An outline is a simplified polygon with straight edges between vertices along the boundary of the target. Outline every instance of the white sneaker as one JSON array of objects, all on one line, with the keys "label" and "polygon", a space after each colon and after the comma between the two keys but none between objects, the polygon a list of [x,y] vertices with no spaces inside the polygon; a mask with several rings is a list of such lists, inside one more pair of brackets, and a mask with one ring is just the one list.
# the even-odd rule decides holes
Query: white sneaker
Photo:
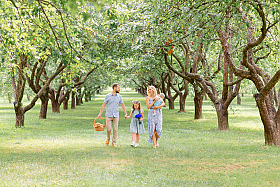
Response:
[{"label": "white sneaker", "polygon": [[138,143],[136,143],[134,147],[138,147]]},{"label": "white sneaker", "polygon": [[131,144],[132,148],[133,146],[134,148],[135,144],[134,140]]}]

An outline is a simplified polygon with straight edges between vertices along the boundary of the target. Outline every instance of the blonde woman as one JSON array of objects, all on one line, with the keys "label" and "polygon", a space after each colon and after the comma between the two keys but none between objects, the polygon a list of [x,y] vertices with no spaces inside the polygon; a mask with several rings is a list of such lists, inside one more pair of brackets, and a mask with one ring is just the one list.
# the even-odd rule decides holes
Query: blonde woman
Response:
[{"label": "blonde woman", "polygon": [[[148,96],[146,98],[146,103],[148,110],[149,108],[148,117],[148,129],[149,137],[148,141],[149,143],[153,143],[153,148],[159,147],[158,140],[161,136],[162,132],[162,108],[165,104],[163,101],[162,104],[158,106],[155,106],[154,103],[160,99],[157,97],[157,92],[155,87],[153,86],[149,86],[147,89]],[[156,109],[156,114],[154,115],[153,109]]]}]

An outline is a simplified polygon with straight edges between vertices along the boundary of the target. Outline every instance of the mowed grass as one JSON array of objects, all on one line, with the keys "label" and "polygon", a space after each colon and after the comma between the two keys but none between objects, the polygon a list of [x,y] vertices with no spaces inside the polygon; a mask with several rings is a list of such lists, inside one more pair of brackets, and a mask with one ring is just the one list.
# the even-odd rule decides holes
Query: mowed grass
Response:
[{"label": "mowed grass", "polygon": [[[186,113],[178,113],[178,102],[175,110],[163,109],[163,133],[160,142],[160,148],[152,149],[152,144],[147,143],[148,133],[140,135],[140,146],[136,148],[130,147],[131,137],[129,126],[130,120],[124,120],[124,113],[120,106],[120,119],[117,143],[118,147],[105,146],[106,132],[100,132],[94,131],[93,122],[99,111],[105,96],[111,90],[108,90],[97,96],[91,101],[77,107],[73,110],[63,111],[61,106],[61,114],[53,114],[49,106],[47,120],[38,120],[40,107],[39,103],[30,111],[25,114],[25,128],[14,128],[15,115],[11,104],[7,104],[4,100],[0,100],[0,186],[280,186],[280,148],[264,146],[263,127],[255,104],[252,97],[242,98],[242,106],[237,105],[235,100],[230,109],[230,131],[224,132],[217,131],[217,119],[215,111],[209,100],[204,101],[203,112],[204,119],[193,121],[194,113],[193,99],[189,96],[186,103]],[[147,111],[144,97],[130,90],[121,91],[127,110],[130,111],[132,100],[136,99],[140,100],[145,111],[145,118],[144,123],[147,132]],[[106,116],[104,111],[102,117]]]}]

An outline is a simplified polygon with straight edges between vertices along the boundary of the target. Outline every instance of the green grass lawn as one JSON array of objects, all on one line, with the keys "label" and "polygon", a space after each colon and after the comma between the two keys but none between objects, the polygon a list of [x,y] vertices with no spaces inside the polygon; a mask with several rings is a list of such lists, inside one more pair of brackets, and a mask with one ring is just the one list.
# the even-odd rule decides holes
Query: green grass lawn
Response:
[{"label": "green grass lawn", "polygon": [[[53,114],[49,107],[47,120],[39,120],[39,104],[25,115],[25,128],[14,128],[15,115],[11,104],[7,104],[4,100],[0,100],[0,186],[130,186],[274,186],[280,186],[280,148],[264,146],[263,127],[255,104],[252,97],[242,98],[242,106],[233,103],[230,110],[230,131],[224,132],[217,131],[217,116],[210,101],[204,101],[203,112],[204,119],[193,121],[194,113],[193,99],[189,96],[186,103],[186,113],[178,113],[178,104],[175,110],[163,109],[163,133],[160,142],[160,148],[152,149],[152,144],[147,143],[148,133],[140,135],[140,145],[136,148],[130,147],[131,137],[129,126],[131,119],[125,120],[123,111],[120,106],[120,119],[117,143],[118,147],[105,146],[106,132],[100,132],[94,131],[93,122],[99,111],[105,96],[110,91],[105,91],[89,102],[77,107],[73,110],[63,111],[61,106],[61,114]],[[140,95],[129,90],[125,90],[121,92],[128,112],[131,109],[132,100],[136,99],[140,100],[145,111],[145,117],[144,124],[147,132],[147,110],[145,104],[145,98]],[[104,110],[102,117],[106,116]]]}]

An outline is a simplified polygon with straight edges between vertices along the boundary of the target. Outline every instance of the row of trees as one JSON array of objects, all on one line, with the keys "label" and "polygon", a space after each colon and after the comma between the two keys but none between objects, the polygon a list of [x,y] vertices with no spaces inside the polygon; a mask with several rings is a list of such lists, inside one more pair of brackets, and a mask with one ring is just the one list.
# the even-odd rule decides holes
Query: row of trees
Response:
[{"label": "row of trees", "polygon": [[[126,22],[120,26],[120,32],[127,32],[130,37],[126,40],[133,42],[133,48],[138,50],[136,54],[140,68],[131,68],[130,72],[135,72],[138,78],[137,82],[140,90],[144,91],[147,85],[155,85],[160,91],[165,93],[169,102],[170,109],[176,97],[180,96],[180,111],[184,111],[184,100],[188,92],[188,83],[195,92],[194,100],[196,111],[195,118],[200,118],[203,99],[205,94],[210,98],[216,110],[219,130],[229,130],[228,115],[228,109],[234,98],[238,95],[243,80],[251,81],[256,89],[255,99],[264,126],[265,140],[265,145],[280,145],[280,125],[279,117],[280,111],[276,106],[277,97],[276,90],[280,75],[278,60],[279,56],[279,40],[278,33],[280,8],[278,1],[261,2],[256,0],[244,1],[179,1],[166,1],[161,2],[151,1],[144,1],[140,5],[135,2],[129,3],[122,10],[127,16]],[[119,6],[115,6],[115,10],[119,10]],[[170,91],[171,89],[175,91],[175,95]]]},{"label": "row of trees", "polygon": [[[54,112],[59,112],[59,107],[63,101],[67,102],[72,92],[72,101],[74,101],[75,93],[93,95],[88,91],[98,89],[123,74],[126,82],[130,82],[145,96],[147,85],[155,85],[160,92],[164,92],[168,101],[170,109],[174,109],[174,100],[179,97],[180,103],[180,113],[185,111],[185,99],[190,92],[194,94],[195,119],[202,118],[202,106],[205,95],[211,100],[216,110],[219,130],[229,130],[228,109],[234,98],[238,97],[241,88],[253,85],[252,90],[256,91],[255,98],[264,127],[266,145],[280,145],[280,127],[277,91],[280,74],[278,61],[279,57],[279,2],[275,0],[261,2],[257,0],[199,1],[164,0],[159,2],[151,0],[145,1],[101,1],[102,5],[89,1],[66,1],[38,0],[30,1],[1,0],[1,30],[0,43],[2,58],[1,72],[9,72],[10,78],[6,79],[13,89],[14,104],[17,117],[16,126],[23,125],[24,113],[32,108],[39,98],[42,104],[40,118],[46,118],[46,107],[50,97]],[[22,97],[26,87],[35,94],[28,106],[22,107]]]},{"label": "row of trees", "polygon": [[[103,27],[107,27],[107,23],[100,27],[105,19],[95,9],[99,7],[97,3],[69,1],[45,1],[39,0],[29,1],[1,0],[0,19],[1,20],[0,31],[1,73],[1,77],[6,77],[2,80],[3,90],[10,101],[12,96],[16,118],[15,126],[18,127],[24,126],[24,114],[32,108],[39,99],[41,102],[41,109],[39,118],[44,120],[47,116],[47,108],[49,100],[51,100],[53,112],[60,113],[60,105],[64,102],[64,109],[68,109],[68,100],[72,95],[72,103],[71,108],[75,107],[75,100],[79,105],[83,94],[89,98],[93,95],[95,91],[103,88],[107,84],[105,72],[100,75],[104,68],[105,62],[111,62],[106,57],[108,51],[104,51],[106,36],[104,36]],[[33,96],[25,107],[23,104],[23,95]],[[87,78],[91,79],[86,82]]]}]

